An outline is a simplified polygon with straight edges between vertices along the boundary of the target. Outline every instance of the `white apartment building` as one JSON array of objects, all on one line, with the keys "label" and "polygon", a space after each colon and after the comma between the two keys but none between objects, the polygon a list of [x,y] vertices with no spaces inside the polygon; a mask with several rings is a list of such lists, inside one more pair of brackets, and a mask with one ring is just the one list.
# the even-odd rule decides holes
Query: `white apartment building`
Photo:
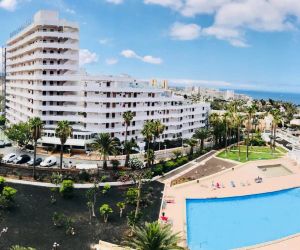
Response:
[{"label": "white apartment building", "polygon": [[181,138],[190,138],[196,129],[205,126],[210,105],[206,103],[193,104],[182,97],[175,96],[166,88],[167,84],[160,86],[126,76],[91,76],[79,70],[79,28],[77,24],[60,19],[57,12],[49,11],[41,11],[36,13],[31,23],[13,35],[7,42],[6,116],[10,124],[26,121],[31,117],[40,116],[44,123],[44,135],[40,143],[56,145],[60,144],[59,139],[55,137],[55,128],[58,121],[67,119],[73,126],[73,135],[65,144],[77,148],[86,148],[93,140],[95,134],[107,132],[123,141],[125,137],[125,126],[122,115],[125,111],[131,110],[136,115],[128,129],[128,139],[133,138],[137,140],[140,146],[144,145],[143,137],[140,132],[145,121],[159,119],[165,124],[166,128],[160,140]]}]

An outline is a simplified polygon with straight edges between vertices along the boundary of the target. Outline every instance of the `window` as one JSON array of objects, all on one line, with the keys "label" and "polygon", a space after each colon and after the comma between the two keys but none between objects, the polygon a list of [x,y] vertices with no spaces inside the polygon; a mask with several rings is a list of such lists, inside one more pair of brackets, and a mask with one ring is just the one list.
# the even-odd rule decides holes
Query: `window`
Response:
[{"label": "window", "polygon": [[109,128],[109,123],[106,123],[106,128]]}]

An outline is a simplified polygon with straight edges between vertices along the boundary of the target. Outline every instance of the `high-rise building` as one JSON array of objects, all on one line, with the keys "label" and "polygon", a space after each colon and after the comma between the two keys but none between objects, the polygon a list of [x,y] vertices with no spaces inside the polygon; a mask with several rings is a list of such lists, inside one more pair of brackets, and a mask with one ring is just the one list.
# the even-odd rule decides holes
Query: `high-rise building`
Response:
[{"label": "high-rise building", "polygon": [[159,119],[165,124],[166,128],[160,140],[181,138],[190,138],[197,128],[205,126],[209,107],[208,103],[199,103],[195,104],[173,94],[167,90],[167,80],[160,84],[153,82],[142,81],[126,76],[91,76],[79,70],[78,46],[79,42],[79,28],[77,24],[60,19],[57,12],[49,11],[41,11],[36,13],[32,21],[25,27],[12,34],[11,38],[7,42],[7,71],[6,94],[7,118],[10,124],[26,121],[31,117],[40,116],[44,123],[44,134],[40,143],[46,144],[57,145],[61,143],[55,135],[55,128],[58,121],[67,119],[73,126],[73,135],[65,144],[74,147],[83,148],[90,144],[96,134],[106,132],[118,138],[122,141],[125,137],[125,126],[122,115],[125,111],[131,110],[135,116],[128,129],[128,139],[135,138],[140,145],[144,144],[143,138],[140,132],[145,121]]}]

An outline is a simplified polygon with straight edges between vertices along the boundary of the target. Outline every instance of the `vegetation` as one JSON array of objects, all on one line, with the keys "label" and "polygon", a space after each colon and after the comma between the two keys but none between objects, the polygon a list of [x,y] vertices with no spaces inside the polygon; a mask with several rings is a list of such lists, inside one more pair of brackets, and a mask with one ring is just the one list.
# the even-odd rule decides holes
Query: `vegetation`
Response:
[{"label": "vegetation", "polygon": [[17,143],[19,145],[17,146],[23,147],[29,144],[29,143],[32,139],[31,135],[32,135],[30,127],[28,122],[19,122],[21,123],[14,124],[4,130],[4,132],[8,139]]},{"label": "vegetation", "polygon": [[37,141],[41,138],[42,132],[43,124],[42,120],[38,117],[34,117],[34,118],[29,119],[29,125],[31,133],[32,138],[34,143],[34,148],[33,165],[33,178],[36,179],[35,170],[36,161],[36,157]]},{"label": "vegetation", "polygon": [[69,122],[67,121],[59,121],[57,124],[56,131],[55,129],[56,138],[57,136],[60,140],[61,145],[60,152],[60,169],[62,169],[63,157],[63,152],[64,146],[68,138],[72,136],[72,128]]},{"label": "vegetation", "polygon": [[124,210],[126,206],[125,202],[119,202],[118,201],[117,206],[120,210],[120,217],[122,217],[123,210]]},{"label": "vegetation", "polygon": [[113,211],[111,207],[107,204],[103,204],[99,209],[99,211],[101,215],[102,216],[103,216],[105,224],[106,223],[107,223],[109,215],[109,214],[113,213]]},{"label": "vegetation", "polygon": [[181,240],[178,234],[173,234],[171,227],[171,225],[167,224],[161,224],[157,221],[152,223],[147,223],[142,227],[135,227],[133,232],[133,236],[125,242],[126,245],[134,249],[141,250],[167,250],[184,249],[178,245]]},{"label": "vegetation", "polygon": [[118,146],[119,144],[117,139],[116,138],[112,138],[109,133],[101,133],[96,137],[94,142],[92,145],[93,149],[98,152],[100,156],[103,161],[103,168],[106,169],[107,169],[107,162],[109,155],[116,155]]},{"label": "vegetation", "polygon": [[66,198],[69,198],[73,196],[74,186],[74,182],[71,180],[63,180],[60,187],[59,191],[62,196]]},{"label": "vegetation", "polygon": [[37,250],[35,248],[22,246],[18,245],[13,245],[15,246],[10,247],[10,250]]}]

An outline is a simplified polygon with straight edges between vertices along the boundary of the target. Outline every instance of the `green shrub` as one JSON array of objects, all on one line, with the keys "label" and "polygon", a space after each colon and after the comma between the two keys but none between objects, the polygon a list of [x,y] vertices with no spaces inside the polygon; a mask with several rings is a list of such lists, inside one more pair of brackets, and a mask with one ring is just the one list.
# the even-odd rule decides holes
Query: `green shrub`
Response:
[{"label": "green shrub", "polygon": [[60,193],[63,197],[67,197],[67,198],[72,196],[73,194],[74,186],[74,182],[71,180],[63,180],[62,184],[61,184],[59,192],[60,192]]},{"label": "green shrub", "polygon": [[164,166],[163,165],[159,163],[160,164],[155,165],[153,169],[153,172],[155,176],[158,175],[162,175],[163,173]]},{"label": "green shrub", "polygon": [[165,167],[164,172],[170,171],[172,169],[176,167],[176,163],[172,160],[169,161],[168,160],[165,164]]},{"label": "green shrub", "polygon": [[54,213],[52,217],[52,219],[54,226],[59,227],[63,227],[65,224],[66,218],[67,218],[63,213],[55,212]]},{"label": "green shrub", "polygon": [[10,250],[37,250],[34,248],[30,247],[26,247],[18,245],[14,245],[10,247]]},{"label": "green shrub", "polygon": [[3,189],[5,185],[5,183],[6,181],[4,177],[0,176],[0,191],[1,193]]},{"label": "green shrub", "polygon": [[128,204],[130,204],[134,205],[136,202],[138,194],[138,189],[136,188],[129,188],[126,193],[126,199],[125,199]]},{"label": "green shrub", "polygon": [[109,184],[105,184],[103,187],[102,194],[105,194],[110,190],[111,186]]},{"label": "green shrub", "polygon": [[15,196],[17,192],[17,190],[13,188],[9,187],[8,188],[7,186],[3,188],[2,192],[2,196],[6,198],[7,200],[12,201],[13,201]]},{"label": "green shrub", "polygon": [[78,176],[78,177],[80,181],[84,181],[86,182],[90,181],[91,176],[90,175],[86,170],[81,170]]}]

